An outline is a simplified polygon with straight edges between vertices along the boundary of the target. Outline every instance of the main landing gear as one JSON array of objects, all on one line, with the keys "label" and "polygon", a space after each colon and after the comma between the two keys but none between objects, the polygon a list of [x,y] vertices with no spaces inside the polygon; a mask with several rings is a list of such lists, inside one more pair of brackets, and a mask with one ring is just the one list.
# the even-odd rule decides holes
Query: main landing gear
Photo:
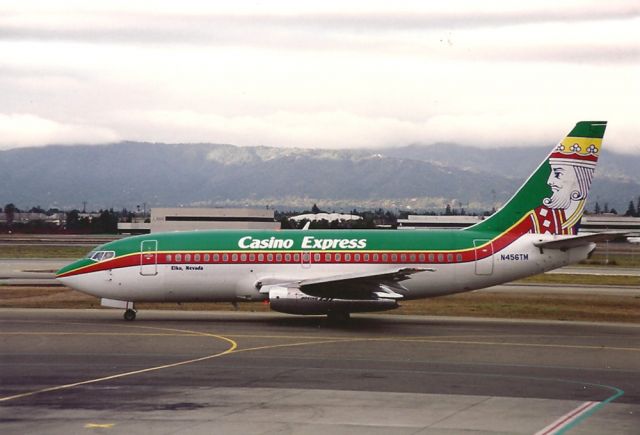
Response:
[{"label": "main landing gear", "polygon": [[136,316],[136,310],[130,308],[125,311],[123,316],[126,321],[131,321],[135,320]]}]

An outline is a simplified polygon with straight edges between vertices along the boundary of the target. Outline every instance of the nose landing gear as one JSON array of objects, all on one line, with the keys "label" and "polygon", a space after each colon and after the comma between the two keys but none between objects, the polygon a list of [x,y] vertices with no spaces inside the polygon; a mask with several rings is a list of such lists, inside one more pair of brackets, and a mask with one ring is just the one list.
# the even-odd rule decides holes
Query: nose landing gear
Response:
[{"label": "nose landing gear", "polygon": [[131,321],[135,320],[136,316],[136,310],[130,308],[125,311],[123,316],[126,321]]},{"label": "nose landing gear", "polygon": [[103,298],[101,300],[101,305],[106,307],[123,309],[127,310],[124,313],[123,318],[127,321],[131,321],[135,320],[137,311],[135,309],[134,302],[130,301],[117,300],[113,299]]}]

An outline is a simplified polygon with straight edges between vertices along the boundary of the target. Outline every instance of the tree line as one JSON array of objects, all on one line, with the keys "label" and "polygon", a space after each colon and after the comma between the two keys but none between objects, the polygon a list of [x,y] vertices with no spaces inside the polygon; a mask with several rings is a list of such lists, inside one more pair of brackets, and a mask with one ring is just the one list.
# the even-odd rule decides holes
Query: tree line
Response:
[{"label": "tree line", "polygon": [[[51,208],[47,209],[37,206],[24,210],[19,209],[12,203],[4,205],[4,220],[0,224],[0,231],[5,232],[36,233],[74,233],[85,234],[116,233],[118,222],[130,221],[135,214],[125,209],[118,211],[111,209],[101,209],[96,212],[82,212],[76,209],[69,211],[64,211],[57,208]],[[38,214],[45,217],[25,220],[17,219],[22,213]],[[58,215],[56,221],[47,219]]]}]

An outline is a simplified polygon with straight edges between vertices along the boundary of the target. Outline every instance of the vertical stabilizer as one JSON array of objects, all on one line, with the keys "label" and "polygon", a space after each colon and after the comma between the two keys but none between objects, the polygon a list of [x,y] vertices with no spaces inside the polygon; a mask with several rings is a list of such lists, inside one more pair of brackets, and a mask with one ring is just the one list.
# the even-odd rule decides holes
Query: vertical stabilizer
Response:
[{"label": "vertical stabilizer", "polygon": [[501,232],[509,230],[519,233],[560,234],[576,234],[584,209],[601,148],[602,140],[606,127],[606,121],[580,121],[571,131],[552,151],[510,200],[499,210],[486,220],[467,229],[480,231]]}]

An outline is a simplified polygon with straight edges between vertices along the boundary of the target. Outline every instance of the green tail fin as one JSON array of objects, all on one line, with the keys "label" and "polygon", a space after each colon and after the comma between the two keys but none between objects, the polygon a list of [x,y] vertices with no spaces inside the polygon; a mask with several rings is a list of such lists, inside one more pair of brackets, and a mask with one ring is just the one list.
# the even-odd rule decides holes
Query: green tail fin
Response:
[{"label": "green tail fin", "polygon": [[500,233],[509,230],[520,233],[576,234],[583,214],[587,197],[601,148],[602,140],[606,127],[606,121],[580,121],[571,131],[552,151],[512,198],[500,209],[486,220],[467,229]]}]

